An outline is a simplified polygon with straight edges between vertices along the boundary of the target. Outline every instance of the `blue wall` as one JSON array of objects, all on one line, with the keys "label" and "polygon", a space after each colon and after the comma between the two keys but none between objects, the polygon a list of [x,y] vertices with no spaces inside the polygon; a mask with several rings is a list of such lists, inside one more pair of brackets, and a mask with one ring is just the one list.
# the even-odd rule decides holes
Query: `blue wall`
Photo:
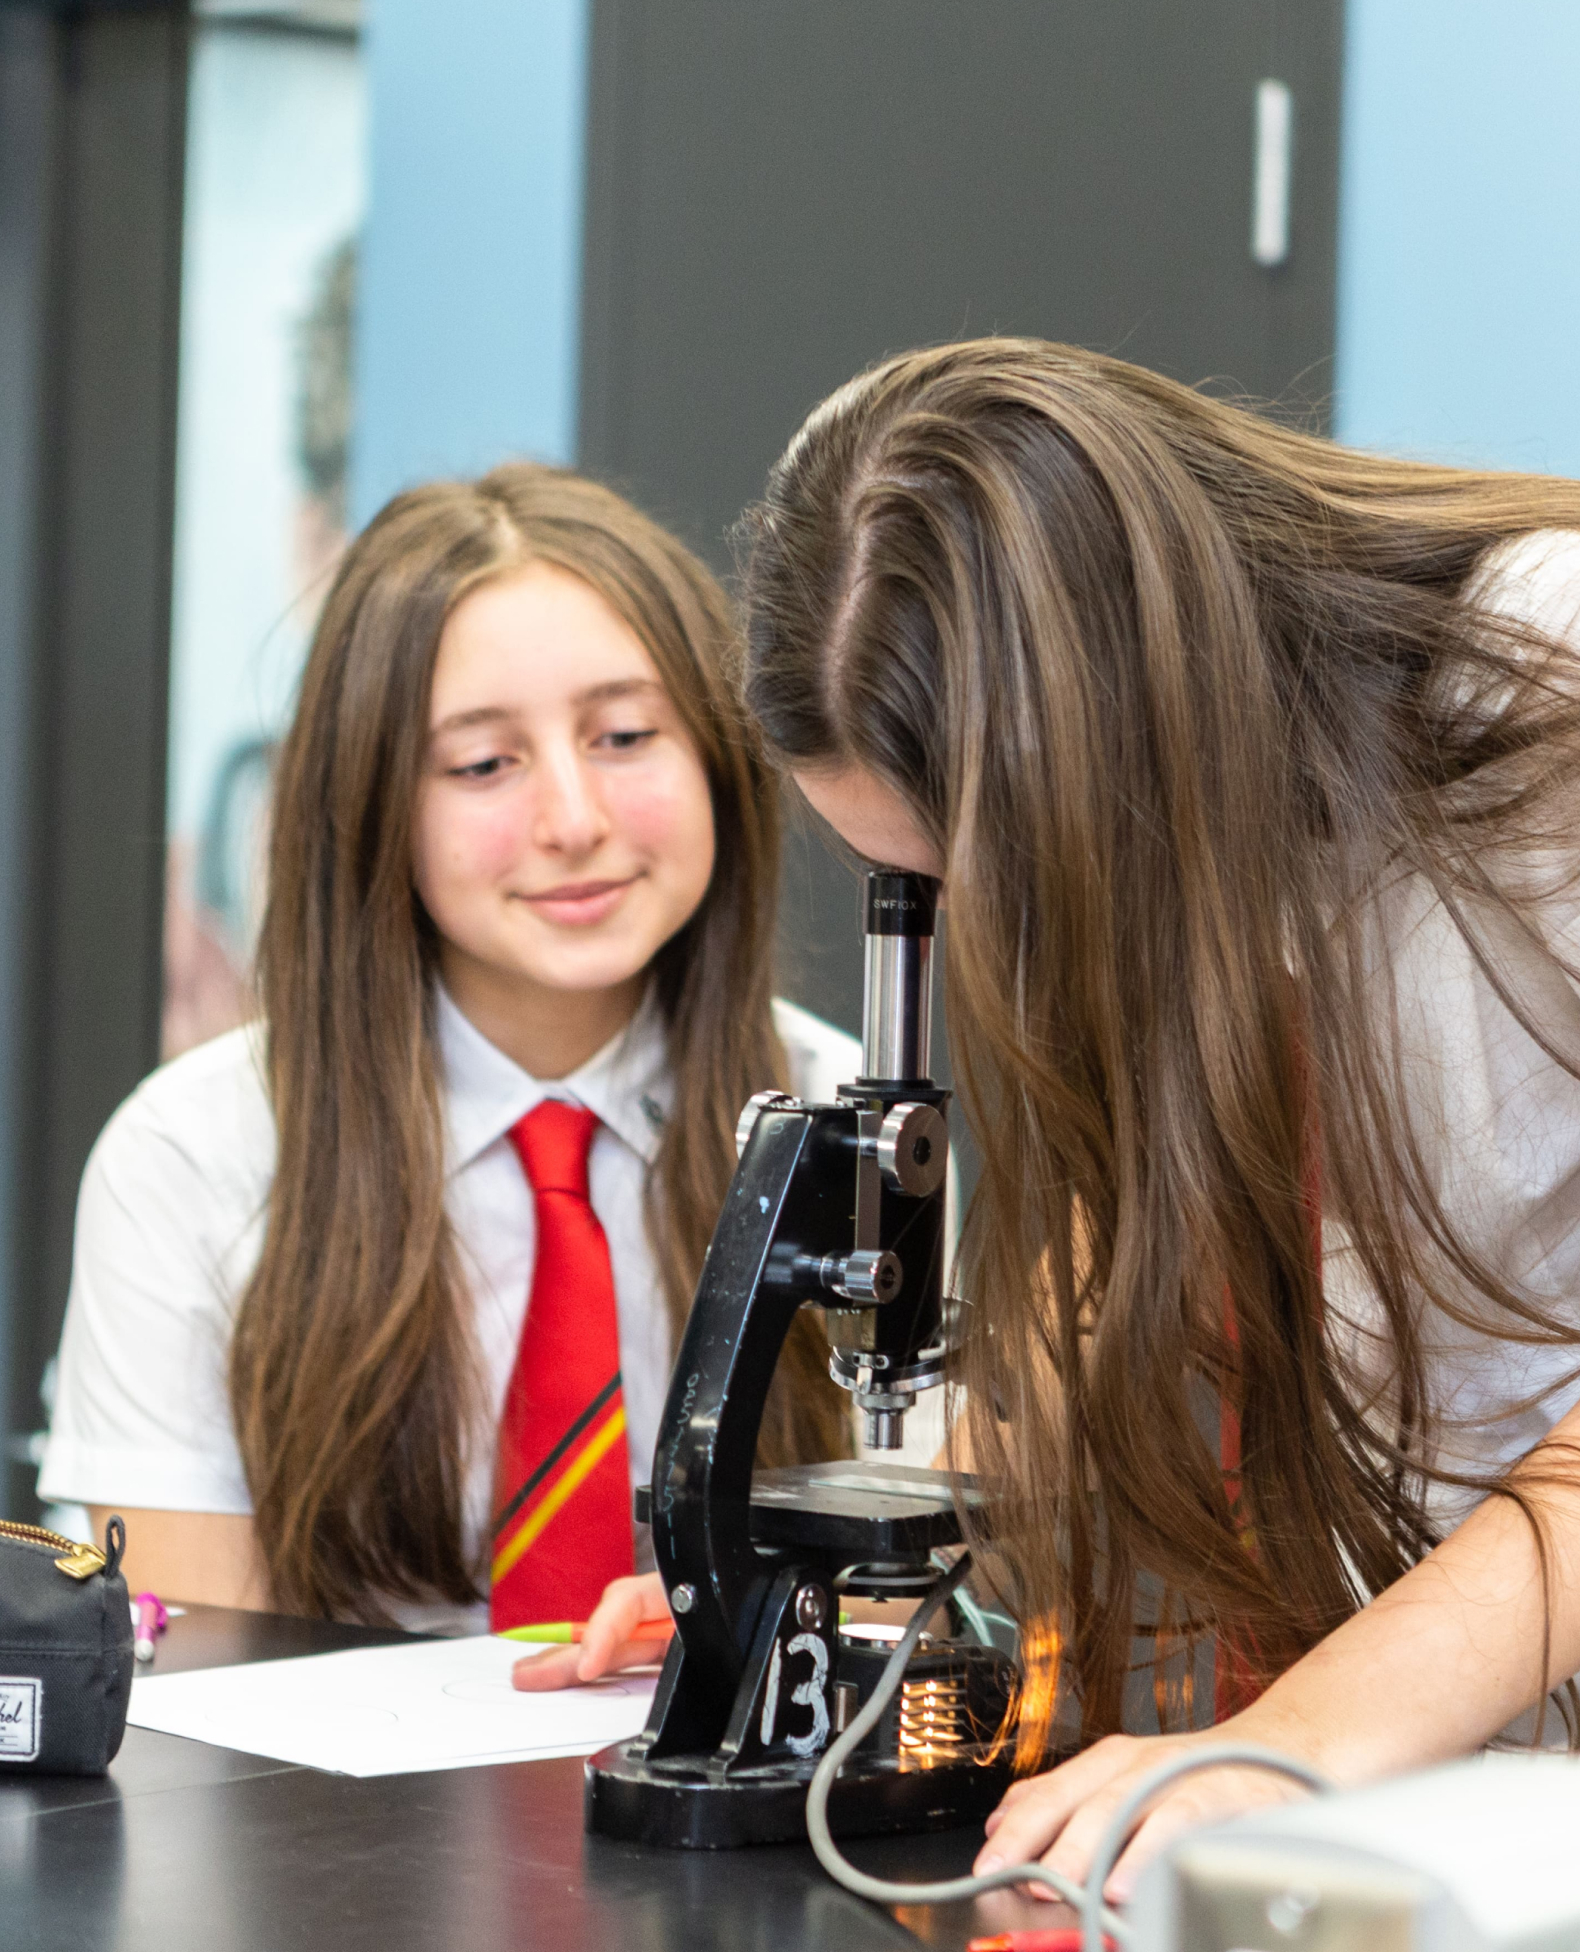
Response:
[{"label": "blue wall", "polygon": [[1440,459],[1580,475],[1580,0],[1348,0],[1335,431],[1346,442]]},{"label": "blue wall", "polygon": [[371,0],[367,39],[371,124],[370,208],[359,301],[358,410],[350,511],[359,526],[398,488],[439,472],[474,472],[512,454],[570,461],[575,450],[588,0]]},{"label": "blue wall", "polygon": [[[1348,0],[1335,432],[1348,442],[1439,458],[1580,475],[1580,0]],[[589,0],[370,0],[371,202],[360,311],[359,405],[351,513],[360,523],[396,488],[434,472],[477,470],[511,452],[570,461],[576,450],[577,340]]]}]

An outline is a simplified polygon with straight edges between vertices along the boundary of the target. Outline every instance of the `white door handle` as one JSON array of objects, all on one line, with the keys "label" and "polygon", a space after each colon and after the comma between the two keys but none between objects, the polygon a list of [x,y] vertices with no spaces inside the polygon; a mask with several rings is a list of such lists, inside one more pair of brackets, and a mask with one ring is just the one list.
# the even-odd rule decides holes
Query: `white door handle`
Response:
[{"label": "white door handle", "polygon": [[1256,264],[1270,268],[1284,263],[1289,256],[1293,102],[1289,86],[1273,78],[1258,82],[1255,99],[1255,135],[1251,237],[1251,256]]}]

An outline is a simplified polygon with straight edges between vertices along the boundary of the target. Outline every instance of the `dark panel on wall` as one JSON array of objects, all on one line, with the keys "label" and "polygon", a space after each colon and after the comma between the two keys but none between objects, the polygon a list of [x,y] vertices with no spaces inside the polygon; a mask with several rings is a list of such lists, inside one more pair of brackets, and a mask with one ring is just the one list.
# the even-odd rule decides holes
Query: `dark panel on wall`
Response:
[{"label": "dark panel on wall", "polygon": [[60,17],[0,12],[0,92],[35,134],[3,149],[6,269],[18,268],[0,319],[0,353],[17,440],[0,454],[0,663],[26,729],[17,772],[5,781],[4,837],[15,845],[0,951],[0,1003],[8,1061],[0,1119],[12,1140],[0,1209],[9,1365],[10,1509],[22,1509],[32,1488],[18,1448],[39,1421],[38,1377],[57,1340],[68,1281],[76,1188],[88,1150],[110,1112],[157,1060],[160,1005],[166,722],[187,35],[184,5],[67,11]]},{"label": "dark panel on wall", "polygon": [[0,1251],[0,1517],[22,1508],[8,1493],[23,1477],[18,1456],[24,1432],[36,1425],[36,1381],[22,1355],[33,1343],[22,1322],[24,1292],[22,1195],[31,1149],[24,1121],[32,1070],[29,1029],[35,999],[27,924],[37,898],[33,814],[39,753],[35,644],[35,568],[39,544],[38,471],[44,447],[43,408],[53,151],[56,137],[53,30],[42,16],[0,12]]},{"label": "dark panel on wall", "polygon": [[[581,420],[582,461],[620,481],[724,567],[726,531],[807,409],[874,358],[910,345],[993,331],[1034,334],[1098,347],[1174,375],[1321,410],[1333,350],[1340,0],[972,0],[594,0]],[[790,987],[813,1007],[853,1024],[861,982],[848,880],[810,840],[791,846],[786,938],[798,947]],[[1250,258],[1254,91],[1265,76],[1293,89],[1296,130],[1291,258],[1276,271]]]}]

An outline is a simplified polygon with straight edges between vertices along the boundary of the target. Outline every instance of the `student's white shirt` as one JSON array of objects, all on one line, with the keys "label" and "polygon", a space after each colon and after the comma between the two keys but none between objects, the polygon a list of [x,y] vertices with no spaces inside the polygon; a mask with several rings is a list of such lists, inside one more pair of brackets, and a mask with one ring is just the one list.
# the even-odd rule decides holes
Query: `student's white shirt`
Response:
[{"label": "student's white shirt", "polygon": [[[113,1115],[84,1170],[54,1410],[38,1491],[45,1500],[232,1514],[252,1511],[226,1396],[226,1365],[235,1306],[260,1254],[277,1143],[256,1028],[232,1031],[156,1070]],[[657,1011],[646,1007],[624,1032],[566,1079],[537,1081],[482,1036],[441,988],[436,1013],[448,1147],[448,1206],[471,1289],[475,1341],[490,1398],[488,1426],[475,1439],[466,1493],[466,1545],[475,1551],[484,1536],[492,1491],[493,1441],[527,1305],[536,1246],[534,1199],[507,1132],[546,1096],[581,1103],[600,1118],[589,1161],[590,1200],[607,1236],[616,1291],[632,1483],[647,1480],[671,1364],[669,1317],[644,1225],[644,1184],[673,1093]],[[860,1070],[860,1043],[797,1007],[776,1000],[773,1014],[796,1095],[825,1101]],[[486,1609],[400,1608],[406,1625],[456,1629],[486,1625]]]},{"label": "student's white shirt", "polygon": [[[1501,1277],[1538,1295],[1564,1321],[1580,1330],[1580,1082],[1521,1029],[1435,892],[1418,878],[1403,879],[1387,891],[1376,950],[1391,966],[1411,1127],[1443,1210],[1467,1242]],[[1420,1316],[1431,1409],[1441,1421],[1436,1463],[1485,1480],[1525,1455],[1580,1398],[1580,1347],[1536,1349],[1500,1339],[1497,1320],[1469,1329],[1434,1307]],[[1543,532],[1499,548],[1483,568],[1476,588],[1482,602],[1580,650],[1580,534]],[[1503,980],[1560,1049],[1580,1060],[1580,987],[1523,934],[1479,904],[1465,904]],[[1323,1224],[1324,1294],[1328,1333],[1370,1384],[1386,1391],[1390,1354],[1379,1304],[1363,1277],[1340,1217],[1328,1214]],[[1580,967],[1580,795],[1577,787],[1572,834],[1555,858],[1487,861],[1512,892],[1541,892],[1531,917],[1546,943],[1572,968]],[[1433,1486],[1427,1508],[1441,1530],[1451,1529],[1477,1502],[1477,1492]]]}]

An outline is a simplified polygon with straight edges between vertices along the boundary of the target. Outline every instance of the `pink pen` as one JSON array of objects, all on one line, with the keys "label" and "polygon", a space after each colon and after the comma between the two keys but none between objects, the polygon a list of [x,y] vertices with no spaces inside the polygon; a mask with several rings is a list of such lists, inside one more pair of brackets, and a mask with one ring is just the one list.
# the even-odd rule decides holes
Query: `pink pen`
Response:
[{"label": "pink pen", "polygon": [[154,1658],[156,1638],[164,1632],[168,1623],[168,1613],[162,1602],[151,1591],[136,1595],[137,1621],[134,1647],[135,1659],[144,1664]]}]

